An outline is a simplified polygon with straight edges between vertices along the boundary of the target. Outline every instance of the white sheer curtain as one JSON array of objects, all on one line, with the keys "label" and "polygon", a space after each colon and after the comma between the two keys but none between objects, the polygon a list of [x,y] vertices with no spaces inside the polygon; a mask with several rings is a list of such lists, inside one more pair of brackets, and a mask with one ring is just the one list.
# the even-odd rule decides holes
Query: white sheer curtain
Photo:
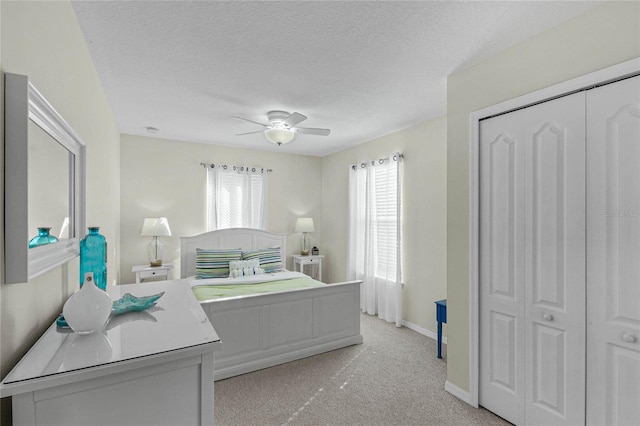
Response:
[{"label": "white sheer curtain", "polygon": [[207,165],[207,231],[227,228],[244,227],[262,229],[266,229],[267,220],[266,207],[268,170],[266,168],[222,165]]},{"label": "white sheer curtain", "polygon": [[361,309],[368,314],[376,315],[389,322],[395,322],[397,327],[401,326],[403,311],[402,302],[401,249],[401,218],[402,156],[396,153],[388,158],[376,160],[352,166],[350,171],[349,194],[350,201],[349,210],[349,245],[348,276],[350,280],[362,280],[361,293]]}]

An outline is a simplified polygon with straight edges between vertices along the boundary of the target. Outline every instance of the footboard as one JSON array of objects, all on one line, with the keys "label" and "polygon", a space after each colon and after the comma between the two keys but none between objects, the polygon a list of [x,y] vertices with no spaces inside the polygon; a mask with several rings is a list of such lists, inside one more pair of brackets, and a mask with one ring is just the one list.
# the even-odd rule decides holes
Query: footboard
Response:
[{"label": "footboard", "polygon": [[222,349],[216,353],[215,368],[215,381],[318,354],[351,345],[363,343],[360,331],[360,280],[278,293],[262,294],[200,303],[211,321],[222,342]]}]

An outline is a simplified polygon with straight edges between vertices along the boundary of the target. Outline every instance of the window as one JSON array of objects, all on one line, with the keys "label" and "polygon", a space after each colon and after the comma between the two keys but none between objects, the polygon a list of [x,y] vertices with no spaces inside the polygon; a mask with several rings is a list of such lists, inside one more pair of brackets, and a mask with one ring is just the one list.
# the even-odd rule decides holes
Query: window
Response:
[{"label": "window", "polygon": [[207,230],[242,227],[262,229],[266,229],[266,199],[267,169],[252,167],[217,165],[208,165],[207,170]]},{"label": "window", "polygon": [[361,308],[369,314],[377,314],[382,318],[400,324],[402,319],[401,288],[401,156],[396,154],[388,158],[353,166],[350,175],[350,200],[349,279],[363,280],[361,291]]},{"label": "window", "polygon": [[368,168],[361,168],[355,172],[357,189],[355,195],[357,199],[355,212],[356,220],[352,223],[356,228],[358,251],[361,255],[357,256],[358,262],[357,271],[364,274],[365,262],[365,244],[371,248],[371,253],[374,275],[383,278],[395,278],[397,274],[398,252],[399,215],[398,178],[394,165],[387,163]]},{"label": "window", "polygon": [[397,273],[398,249],[398,224],[399,226],[398,207],[397,176],[392,167],[382,167],[374,168],[375,192],[375,209],[376,213],[373,226],[376,230],[376,238],[375,275],[381,277],[395,277]]}]

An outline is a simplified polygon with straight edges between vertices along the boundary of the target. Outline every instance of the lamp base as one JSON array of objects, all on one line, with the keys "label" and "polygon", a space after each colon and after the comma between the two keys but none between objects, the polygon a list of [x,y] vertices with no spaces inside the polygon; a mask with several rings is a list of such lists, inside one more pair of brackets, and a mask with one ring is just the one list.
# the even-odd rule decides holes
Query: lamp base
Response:
[{"label": "lamp base", "polygon": [[153,267],[162,265],[162,261],[164,250],[164,243],[155,235],[147,248],[147,252],[150,265]]},{"label": "lamp base", "polygon": [[308,239],[307,232],[303,232],[302,234],[301,243],[301,249],[300,251],[301,255],[305,256],[309,255],[310,249],[310,245]]}]

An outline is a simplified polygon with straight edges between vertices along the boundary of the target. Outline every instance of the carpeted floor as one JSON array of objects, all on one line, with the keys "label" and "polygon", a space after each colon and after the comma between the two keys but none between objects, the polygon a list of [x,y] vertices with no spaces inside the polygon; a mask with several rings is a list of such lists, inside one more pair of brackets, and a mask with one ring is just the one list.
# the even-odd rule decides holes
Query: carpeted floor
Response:
[{"label": "carpeted floor", "polygon": [[475,409],[446,392],[444,388],[446,377],[446,346],[442,346],[444,359],[436,359],[436,341],[404,328],[398,328],[377,318],[362,314],[360,327],[365,343],[217,382],[215,386],[215,420],[218,425],[472,425],[509,425],[506,421],[483,409]]}]

